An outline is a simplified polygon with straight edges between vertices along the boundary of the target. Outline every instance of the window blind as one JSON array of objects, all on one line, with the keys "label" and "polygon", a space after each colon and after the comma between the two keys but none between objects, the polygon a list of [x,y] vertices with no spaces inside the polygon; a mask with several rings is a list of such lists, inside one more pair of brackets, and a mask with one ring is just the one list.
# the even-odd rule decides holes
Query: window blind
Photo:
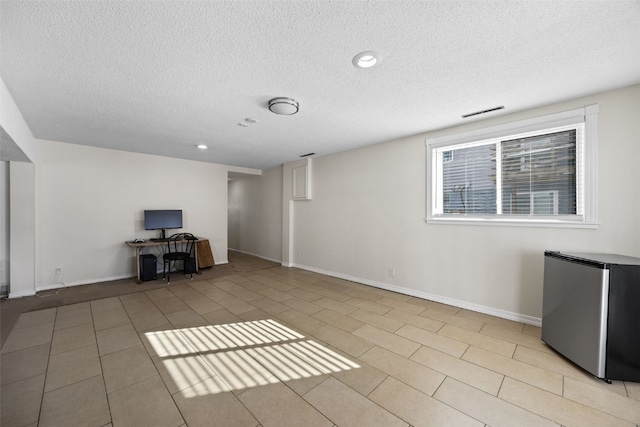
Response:
[{"label": "window blind", "polygon": [[577,132],[575,128],[556,132],[526,136],[505,140],[498,139],[441,148],[437,152],[441,158],[442,214],[494,214],[517,215],[576,215],[578,208],[576,193],[576,154]]},{"label": "window blind", "polygon": [[597,161],[597,125],[598,105],[591,105],[582,108],[431,139],[427,139],[427,175],[426,222],[457,224],[455,223],[597,228]]},{"label": "window blind", "polygon": [[485,144],[477,146],[450,150],[449,161],[443,162],[443,173],[442,177],[443,183],[443,213],[473,214],[478,213],[496,213],[495,151],[494,144]]},{"label": "window blind", "polygon": [[577,211],[576,188],[576,129],[510,140],[501,142],[502,213],[516,215],[575,215]]}]

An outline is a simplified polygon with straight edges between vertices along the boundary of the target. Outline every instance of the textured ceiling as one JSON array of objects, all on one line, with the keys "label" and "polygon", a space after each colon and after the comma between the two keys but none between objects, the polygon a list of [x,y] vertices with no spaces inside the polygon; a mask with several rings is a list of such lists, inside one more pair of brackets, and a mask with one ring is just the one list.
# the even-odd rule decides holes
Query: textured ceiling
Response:
[{"label": "textured ceiling", "polygon": [[[322,155],[463,123],[460,115],[504,104],[505,109],[485,116],[502,114],[640,82],[640,2],[636,1],[367,1],[258,1],[53,2],[7,1],[0,2],[1,76],[36,138],[256,168],[269,168],[311,152]],[[277,116],[266,109],[268,100],[281,95],[300,101],[300,112],[293,116]],[[350,60],[364,49],[380,52],[382,62],[368,71],[354,68]],[[243,128],[237,124],[249,116],[258,122]],[[209,144],[210,150],[196,150],[197,143]]]}]

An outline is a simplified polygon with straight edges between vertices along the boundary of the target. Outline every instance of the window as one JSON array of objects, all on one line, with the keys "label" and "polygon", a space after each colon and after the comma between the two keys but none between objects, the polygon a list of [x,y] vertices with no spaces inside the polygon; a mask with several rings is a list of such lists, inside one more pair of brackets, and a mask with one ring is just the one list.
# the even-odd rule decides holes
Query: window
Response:
[{"label": "window", "polygon": [[558,199],[559,191],[555,190],[546,190],[544,191],[539,191],[520,193],[516,193],[514,198],[514,195],[510,195],[510,205],[516,207],[516,213],[524,214],[545,215],[558,215]]},{"label": "window", "polygon": [[584,108],[467,133],[427,140],[427,222],[465,222],[595,226],[595,157],[597,130],[597,105]]}]

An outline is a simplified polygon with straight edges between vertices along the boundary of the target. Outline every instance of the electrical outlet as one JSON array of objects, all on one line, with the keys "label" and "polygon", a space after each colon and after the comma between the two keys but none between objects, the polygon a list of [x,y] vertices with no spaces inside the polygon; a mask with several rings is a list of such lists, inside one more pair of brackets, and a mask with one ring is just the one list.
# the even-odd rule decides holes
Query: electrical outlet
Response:
[{"label": "electrical outlet", "polygon": [[389,268],[389,276],[391,277],[395,277],[395,270],[393,268]]},{"label": "electrical outlet", "polygon": [[58,274],[58,275],[63,273],[63,268],[62,266],[58,266],[57,268],[56,266],[56,274]]}]

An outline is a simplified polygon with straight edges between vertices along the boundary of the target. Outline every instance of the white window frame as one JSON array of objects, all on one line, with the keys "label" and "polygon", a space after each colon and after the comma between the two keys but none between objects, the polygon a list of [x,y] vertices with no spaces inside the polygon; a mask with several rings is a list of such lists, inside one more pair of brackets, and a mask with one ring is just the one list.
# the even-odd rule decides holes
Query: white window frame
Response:
[{"label": "white window frame", "polygon": [[[471,224],[528,226],[598,228],[597,211],[597,158],[598,132],[597,123],[599,106],[596,104],[577,109],[476,130],[468,132],[426,139],[426,222],[442,224]],[[442,207],[438,205],[438,194],[442,192],[442,183],[438,172],[442,170],[442,156],[435,155],[439,151],[447,151],[446,148],[478,145],[490,140],[521,135],[542,133],[550,129],[569,127],[582,124],[583,144],[577,144],[576,161],[576,191],[578,210],[577,215],[502,215],[500,202],[496,214],[473,215],[469,214],[450,214],[442,213]],[[498,192],[500,192],[500,168],[498,168],[496,182]],[[501,144],[497,144],[498,150]]]}]

